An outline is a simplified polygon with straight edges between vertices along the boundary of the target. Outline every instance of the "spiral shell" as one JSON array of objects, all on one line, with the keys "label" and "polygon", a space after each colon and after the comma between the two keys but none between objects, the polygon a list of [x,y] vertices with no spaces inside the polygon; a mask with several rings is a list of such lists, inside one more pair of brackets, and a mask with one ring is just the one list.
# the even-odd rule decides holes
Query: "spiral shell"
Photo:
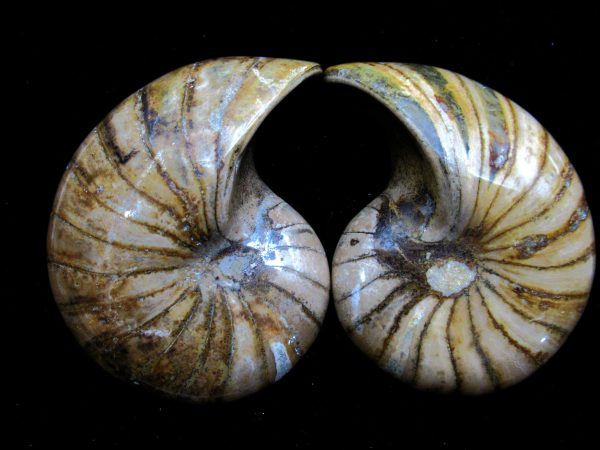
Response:
[{"label": "spiral shell", "polygon": [[302,217],[266,187],[255,172],[251,155],[243,151],[256,128],[277,103],[304,78],[321,71],[316,64],[292,60],[257,58],[225,58],[194,64],[167,74],[130,96],[106,117],[83,142],[68,167],[57,193],[49,229],[48,247],[50,279],[57,304],[77,339],[105,369],[120,377],[171,396],[196,401],[220,398],[231,399],[252,393],[282,377],[314,341],[325,312],[329,293],[329,269],[321,243]]},{"label": "spiral shell", "polygon": [[397,147],[394,173],[387,189],[352,220],[339,242],[333,261],[332,275],[336,312],[354,342],[383,368],[400,379],[421,388],[449,392],[481,393],[511,385],[530,375],[558,349],[581,316],[590,291],[595,262],[593,225],[579,178],[560,147],[542,126],[518,105],[494,91],[451,71],[425,66],[382,63],[343,64],[326,70],[326,80],[355,86],[379,100],[395,114],[414,137]]}]

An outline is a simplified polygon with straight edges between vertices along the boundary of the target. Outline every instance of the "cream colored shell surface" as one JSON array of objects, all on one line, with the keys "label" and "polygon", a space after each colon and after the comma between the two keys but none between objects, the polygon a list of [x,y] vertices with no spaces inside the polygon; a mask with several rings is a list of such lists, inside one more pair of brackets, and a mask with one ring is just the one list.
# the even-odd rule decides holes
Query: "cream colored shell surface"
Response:
[{"label": "cream colored shell surface", "polygon": [[274,106],[303,79],[320,71],[316,64],[292,60],[257,58],[225,58],[194,64],[175,71],[147,85],[118,106],[87,137],[71,161],[58,190],[50,224],[48,240],[49,273],[54,295],[66,321],[79,341],[103,367],[122,378],[175,397],[196,401],[245,396],[283,377],[313,342],[325,313],[329,294],[329,270],[322,246],[311,227],[296,212],[262,183],[254,169],[251,156],[243,152],[256,127]]},{"label": "cream colored shell surface", "polygon": [[332,279],[335,304],[340,320],[356,344],[382,367],[400,379],[421,388],[449,392],[481,393],[512,385],[532,373],[558,349],[581,316],[589,294],[595,266],[594,232],[581,183],[565,154],[546,130],[528,112],[498,93],[451,71],[426,66],[380,63],[343,64],[326,70],[326,79],[360,88],[386,105],[413,135],[395,149],[395,170],[388,188],[351,221],[339,242],[333,261]]}]

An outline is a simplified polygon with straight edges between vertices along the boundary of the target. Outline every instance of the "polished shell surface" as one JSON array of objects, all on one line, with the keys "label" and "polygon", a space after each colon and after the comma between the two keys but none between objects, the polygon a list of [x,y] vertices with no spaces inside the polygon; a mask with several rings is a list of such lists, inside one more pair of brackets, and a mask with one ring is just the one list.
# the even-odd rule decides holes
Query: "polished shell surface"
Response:
[{"label": "polished shell surface", "polygon": [[224,58],[193,64],[170,73],[144,87],[121,103],[89,134],[69,164],[57,193],[49,228],[48,251],[50,280],[58,306],[77,339],[105,369],[118,376],[174,397],[195,401],[237,398],[256,391],[284,376],[313,342],[325,313],[329,295],[329,272],[325,254],[317,236],[300,215],[265,186],[255,172],[251,154],[243,152],[253,132],[275,105],[303,79],[320,71],[316,64],[291,60],[260,58]]},{"label": "polished shell surface", "polygon": [[409,131],[413,138],[401,140],[394,152],[394,172],[388,188],[353,219],[340,240],[333,260],[332,279],[335,305],[340,320],[356,344],[389,373],[420,388],[448,392],[482,393],[509,386],[528,376],[556,352],[579,319],[589,296],[595,265],[595,251],[592,221],[580,180],[561,148],[544,128],[522,108],[500,94],[465,77],[446,70],[425,66],[384,63],[355,63],[332,67],[326,71],[326,80],[350,85],[365,91],[387,106]]}]

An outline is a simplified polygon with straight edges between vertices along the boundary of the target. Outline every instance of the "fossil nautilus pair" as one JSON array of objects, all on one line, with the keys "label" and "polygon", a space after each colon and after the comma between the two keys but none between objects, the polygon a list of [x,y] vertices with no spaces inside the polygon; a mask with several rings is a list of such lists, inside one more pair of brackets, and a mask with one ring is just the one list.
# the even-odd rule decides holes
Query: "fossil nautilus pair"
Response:
[{"label": "fossil nautilus pair", "polygon": [[341,237],[332,262],[332,275],[320,240],[304,219],[261,181],[245,148],[259,124],[281,99],[307,77],[320,73],[319,65],[302,61],[262,58],[222,58],[185,66],[147,85],[121,103],[88,135],[68,166],[57,193],[49,227],[48,248],[50,282],[61,313],[82,346],[110,373],[167,395],[194,401],[238,398],[258,390],[284,376],[313,343],[324,317],[332,287],[337,316],[357,346],[393,375],[420,388],[447,392],[482,393],[514,384],[531,374],[558,349],[578,320],[589,296],[595,263],[593,227],[580,180],[565,154],[545,129],[522,108],[496,92],[456,73],[434,67],[387,63],[340,64],[325,71],[325,79],[362,89],[389,108],[413,137],[394,150],[395,165],[388,188],[354,217]]}]

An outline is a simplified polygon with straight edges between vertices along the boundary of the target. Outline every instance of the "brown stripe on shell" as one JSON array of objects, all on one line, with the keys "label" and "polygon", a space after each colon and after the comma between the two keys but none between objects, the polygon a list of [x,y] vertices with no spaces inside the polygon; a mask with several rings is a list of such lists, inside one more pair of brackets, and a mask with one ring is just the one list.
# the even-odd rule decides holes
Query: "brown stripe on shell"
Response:
[{"label": "brown stripe on shell", "polygon": [[[489,230],[493,229],[494,226],[525,198],[536,185],[542,173],[543,168],[548,160],[548,148],[550,140],[548,132],[544,129],[544,143],[541,158],[538,157],[539,164],[535,178],[528,188],[524,190],[514,202],[491,223],[485,227],[482,231],[483,236],[485,236]],[[491,204],[488,211],[492,208]]]},{"label": "brown stripe on shell", "polygon": [[467,305],[469,317],[470,325],[470,330],[473,340],[475,349],[481,360],[491,382],[494,387],[498,387],[499,383],[498,375],[490,360],[488,356],[481,346],[480,339],[480,333],[476,329],[473,321],[473,317],[471,307],[470,295],[468,291],[466,293],[467,300]]},{"label": "brown stripe on shell", "polygon": [[260,374],[259,376],[265,384],[271,381],[269,373],[269,366],[266,353],[265,344],[260,327],[258,325],[255,316],[249,303],[244,299],[241,293],[238,298],[244,309],[246,317],[250,324],[253,332],[254,346],[259,357],[259,370]]},{"label": "brown stripe on shell", "polygon": [[196,163],[191,153],[192,144],[187,132],[188,128],[193,128],[193,123],[189,116],[193,99],[189,92],[195,87],[195,78],[199,65],[194,64],[190,66],[189,73],[184,86],[183,91],[180,118],[180,127],[184,142],[183,156],[182,160],[190,163],[192,167],[193,177],[198,183],[200,187],[199,198],[201,201],[201,205],[199,209],[202,209],[204,229],[208,232],[208,223],[207,208],[206,191],[199,166]]},{"label": "brown stripe on shell", "polygon": [[76,225],[55,211],[54,216],[61,222],[76,230],[81,235],[93,240],[112,246],[135,252],[144,253],[155,253],[164,256],[172,256],[181,258],[185,258],[189,256],[189,253],[164,248],[145,246],[139,246],[117,241],[106,239],[96,235]]},{"label": "brown stripe on shell", "polygon": [[460,391],[462,387],[462,376],[458,369],[456,359],[454,355],[455,350],[450,338],[450,328],[454,314],[457,302],[458,301],[454,300],[451,307],[446,326],[446,341],[448,348],[449,353],[454,375],[455,385],[455,390]]},{"label": "brown stripe on shell", "polygon": [[[555,333],[562,337],[568,335],[568,330],[565,329],[555,324],[550,323],[539,319],[527,313],[521,309],[517,307],[513,303],[508,301],[505,296],[501,294],[492,282],[482,276],[480,279],[483,285],[486,287],[502,300],[501,301],[511,308],[514,313],[531,322],[539,324],[547,328],[549,332]],[[480,292],[479,287],[477,287],[479,294]]]},{"label": "brown stripe on shell", "polygon": [[145,228],[151,233],[166,237],[180,247],[192,250],[196,248],[192,244],[185,241],[175,234],[163,228],[128,216],[109,205],[98,196],[99,188],[91,190],[87,187],[94,182],[89,174],[75,162],[70,163],[71,170],[85,194],[91,198],[100,207],[110,212],[119,216],[124,220],[132,222]]},{"label": "brown stripe on shell", "polygon": [[155,205],[161,210],[175,219],[179,224],[183,218],[175,213],[173,208],[159,200],[150,194],[138,188],[132,180],[125,176],[118,164],[111,155],[111,151],[119,160],[121,152],[107,136],[106,128],[110,126],[106,121],[100,124],[95,130],[95,134],[107,160],[111,165],[114,171],[128,186],[132,190],[138,193],[144,198]]},{"label": "brown stripe on shell", "polygon": [[[508,163],[508,166],[505,170],[502,180],[496,180],[495,178],[493,184],[499,186],[497,187],[492,201],[488,204],[485,212],[479,224],[476,228],[478,232],[482,232],[487,218],[499,196],[502,189],[500,186],[510,177],[515,165],[517,151],[519,151],[515,144],[516,138],[519,132],[519,128],[515,118],[515,111],[512,102],[509,101],[508,103],[511,114],[511,122],[513,123],[514,135],[513,141],[509,143],[509,148],[507,154],[507,161],[501,166],[503,167],[496,168],[497,171],[504,168]],[[494,95],[498,95],[496,92]]]},{"label": "brown stripe on shell", "polygon": [[566,164],[565,169],[561,173],[561,177],[563,180],[559,191],[552,200],[551,204],[535,214],[534,216],[524,221],[518,223],[498,233],[488,237],[484,237],[481,243],[485,245],[514,230],[538,219],[546,214],[554,208],[563,196],[565,192],[570,186],[574,171],[573,167],[569,164]]},{"label": "brown stripe on shell", "polygon": [[482,294],[478,286],[476,286],[477,291],[479,296],[481,297],[483,306],[495,328],[505,337],[512,346],[516,348],[532,360],[535,364],[540,365],[545,361],[546,357],[545,353],[539,352],[533,353],[531,350],[520,344],[517,340],[512,337],[505,327],[505,326],[498,322],[498,321],[491,312],[486,302],[485,298]]},{"label": "brown stripe on shell", "polygon": [[224,349],[223,354],[225,358],[226,375],[222,377],[222,381],[213,387],[210,396],[215,397],[222,395],[225,391],[230,378],[235,349],[234,330],[234,317],[230,306],[229,305],[227,297],[223,291],[221,293],[221,299],[223,307],[227,312],[227,320],[226,331],[227,341],[222,342]]},{"label": "brown stripe on shell", "polygon": [[[185,211],[185,218],[184,227],[194,226],[194,230],[193,234],[196,240],[200,239],[202,234],[208,233],[205,227],[202,231],[198,222],[199,218],[198,206],[193,203],[188,192],[180,186],[164,167],[160,160],[157,156],[152,144],[151,129],[149,122],[151,115],[157,116],[156,111],[150,111],[150,107],[148,103],[148,88],[144,87],[139,91],[136,97],[136,105],[140,116],[138,120],[142,125],[142,136],[143,146],[150,156],[154,163],[156,170],[164,181],[166,185],[173,193]],[[193,222],[191,226],[189,222]]]},{"label": "brown stripe on shell", "polygon": [[433,318],[439,309],[442,304],[442,300],[438,300],[436,304],[430,313],[425,321],[423,328],[420,333],[418,342],[417,347],[417,354],[415,358],[415,366],[414,373],[412,377],[412,383],[417,383],[419,376],[419,369],[421,362],[421,356],[423,341],[427,334],[430,325]]},{"label": "brown stripe on shell", "polygon": [[408,303],[404,305],[398,313],[394,317],[392,325],[388,330],[384,339],[381,347],[379,351],[377,360],[381,362],[381,361],[387,350],[390,344],[390,342],[400,327],[400,321],[417,305],[425,298],[422,296],[414,296]]},{"label": "brown stripe on shell", "polygon": [[469,103],[473,109],[477,126],[477,132],[479,139],[479,146],[481,158],[477,179],[477,189],[475,195],[475,200],[470,217],[467,223],[471,224],[478,206],[481,184],[483,177],[483,165],[485,149],[489,144],[483,133],[481,126],[480,112],[478,110],[475,104],[472,94],[466,84],[465,78],[459,75],[458,74],[457,79],[461,87],[465,93]]},{"label": "brown stripe on shell", "polygon": [[336,301],[340,302],[346,300],[351,297],[360,293],[364,289],[370,286],[374,283],[380,280],[390,279],[394,279],[398,274],[397,270],[391,270],[379,274],[367,282],[362,284],[346,294],[342,294]]},{"label": "brown stripe on shell", "polygon": [[202,294],[198,291],[193,291],[196,297],[192,305],[176,329],[175,334],[171,340],[166,346],[156,357],[147,362],[141,370],[142,373],[146,374],[152,372],[161,359],[167,355],[171,350],[183,333],[187,331],[192,319],[198,311],[198,309],[202,304]]},{"label": "brown stripe on shell", "polygon": [[57,267],[84,273],[91,275],[97,275],[105,277],[135,277],[144,274],[152,274],[162,272],[174,271],[182,268],[182,266],[173,266],[150,268],[138,269],[122,272],[103,272],[91,270],[77,265],[50,258],[48,260],[49,265]]},{"label": "brown stripe on shell", "polygon": [[382,301],[372,308],[365,314],[355,320],[351,327],[347,329],[347,332],[351,334],[351,333],[362,325],[370,321],[374,316],[383,312],[392,302],[394,300],[400,295],[406,294],[412,292],[405,290],[407,284],[411,283],[409,282],[405,283],[401,283],[394,288],[391,292],[384,297]]},{"label": "brown stripe on shell", "polygon": [[203,344],[201,348],[197,359],[193,364],[193,368],[189,375],[185,380],[179,390],[179,392],[184,392],[189,391],[193,383],[196,382],[196,376],[198,372],[203,371],[211,349],[211,343],[214,330],[213,323],[215,311],[215,301],[214,297],[210,297],[210,307],[205,315],[205,320],[202,327],[204,330],[204,335]]}]

